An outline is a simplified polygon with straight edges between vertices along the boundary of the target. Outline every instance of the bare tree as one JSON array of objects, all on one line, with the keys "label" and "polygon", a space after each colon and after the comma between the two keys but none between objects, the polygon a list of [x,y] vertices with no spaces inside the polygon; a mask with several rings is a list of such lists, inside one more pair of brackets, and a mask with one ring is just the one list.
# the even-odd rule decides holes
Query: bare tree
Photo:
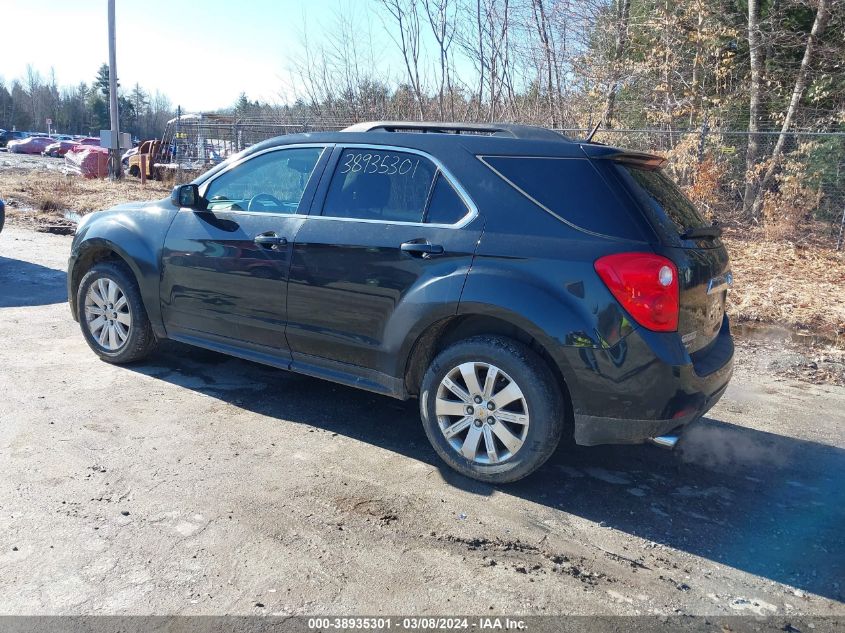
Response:
[{"label": "bare tree", "polygon": [[455,33],[455,20],[450,18],[449,10],[450,0],[423,0],[425,10],[433,35],[438,47],[439,61],[438,90],[438,98],[439,112],[441,120],[446,120],[446,100],[447,94],[449,99],[449,118],[454,119],[455,115],[454,93],[452,89],[449,59],[449,52]]},{"label": "bare tree", "polygon": [[490,101],[489,118],[492,121],[499,117],[504,108],[502,101],[502,95],[506,90],[510,75],[510,54],[511,50],[508,36],[511,30],[510,0],[502,0],[501,6],[494,0],[489,0],[485,13],[486,22],[485,27],[485,34],[488,40],[488,48],[489,52],[487,64],[488,69]]},{"label": "bare tree", "polygon": [[777,167],[782,153],[786,135],[791,126],[807,83],[807,76],[819,40],[825,27],[828,17],[828,0],[818,0],[818,5],[812,28],[808,38],[802,59],[795,82],[789,105],[785,114],[781,130],[761,181],[752,208],[752,217],[758,218],[762,209],[763,195],[768,184],[771,180]]},{"label": "bare tree", "polygon": [[477,86],[472,99],[475,120],[491,120],[505,115],[509,109],[512,116],[515,110],[514,57],[511,36],[516,28],[512,20],[511,0],[474,0],[463,5],[464,12],[470,14],[461,17],[459,22],[467,26],[457,32],[457,41],[466,58],[475,66]]},{"label": "bare tree", "polygon": [[602,118],[605,126],[609,128],[613,125],[614,110],[616,97],[622,76],[622,65],[627,46],[630,15],[630,0],[616,0],[615,10],[616,41],[613,55],[611,77],[605,100]]},{"label": "bare tree", "polygon": [[749,47],[751,79],[749,89],[749,119],[748,130],[749,134],[746,155],[746,179],[743,198],[743,213],[746,217],[751,215],[757,188],[756,183],[757,179],[753,172],[756,166],[759,149],[758,138],[763,67],[760,30],[760,11],[759,0],[748,0],[748,20],[747,35]]},{"label": "bare tree", "polygon": [[551,123],[554,128],[560,125],[558,104],[562,94],[561,77],[561,69],[558,61],[553,32],[543,0],[531,0],[531,6],[534,25],[541,44],[545,75],[545,89]]},{"label": "bare tree", "polygon": [[390,36],[399,48],[403,58],[409,84],[414,94],[417,103],[419,119],[425,119],[425,110],[423,88],[421,81],[419,68],[420,48],[420,19],[418,7],[418,0],[380,0],[396,24],[397,28],[396,32],[389,31]]},{"label": "bare tree", "polygon": [[34,127],[39,127],[44,124],[42,108],[41,90],[43,83],[40,73],[29,63],[26,67],[26,75],[24,81],[24,88],[29,99],[30,113]]}]

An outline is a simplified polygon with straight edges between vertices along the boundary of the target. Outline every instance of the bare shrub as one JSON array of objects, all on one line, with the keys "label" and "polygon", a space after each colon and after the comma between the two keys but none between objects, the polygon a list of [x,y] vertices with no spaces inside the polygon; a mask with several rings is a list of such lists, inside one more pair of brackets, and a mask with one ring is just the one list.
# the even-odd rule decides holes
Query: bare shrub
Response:
[{"label": "bare shrub", "polygon": [[48,192],[49,193],[41,193],[36,195],[36,208],[41,211],[48,212],[53,212],[62,210],[63,206],[61,199]]},{"label": "bare shrub", "polygon": [[782,157],[780,169],[773,178],[774,184],[771,190],[764,193],[762,211],[766,238],[772,240],[788,239],[799,234],[798,229],[803,222],[812,217],[813,212],[820,204],[821,191],[813,189],[810,185],[812,181],[807,172],[806,154],[810,151],[810,143],[800,144],[796,151]]},{"label": "bare shrub", "polygon": [[703,213],[707,219],[712,221],[716,217],[723,217],[731,212],[731,206],[727,203],[728,197],[728,164],[718,161],[711,155],[696,165],[691,185],[685,187],[685,192]]}]

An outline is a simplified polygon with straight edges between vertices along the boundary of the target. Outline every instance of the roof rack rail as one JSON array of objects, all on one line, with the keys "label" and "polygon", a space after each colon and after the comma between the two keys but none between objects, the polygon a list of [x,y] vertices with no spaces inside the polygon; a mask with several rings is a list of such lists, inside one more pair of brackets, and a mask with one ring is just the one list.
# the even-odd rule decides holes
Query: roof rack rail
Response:
[{"label": "roof rack rail", "polygon": [[342,130],[344,132],[370,132],[375,131],[394,132],[411,131],[427,133],[480,134],[486,133],[491,135],[506,136],[516,139],[563,141],[571,140],[566,136],[550,129],[534,126],[505,123],[466,123],[444,122],[394,121],[374,121],[357,123]]}]

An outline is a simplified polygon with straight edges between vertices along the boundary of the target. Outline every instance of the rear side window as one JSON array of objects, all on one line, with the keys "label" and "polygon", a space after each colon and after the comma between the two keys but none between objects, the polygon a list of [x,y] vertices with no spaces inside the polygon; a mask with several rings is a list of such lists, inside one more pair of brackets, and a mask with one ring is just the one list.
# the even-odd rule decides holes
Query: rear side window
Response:
[{"label": "rear side window", "polygon": [[616,167],[623,181],[642,207],[655,214],[660,218],[665,216],[674,224],[679,233],[684,233],[687,229],[705,226],[706,223],[693,204],[667,175],[661,171],[639,169],[633,166],[619,163]]},{"label": "rear side window", "polygon": [[354,148],[344,149],[336,168],[327,195],[323,210],[323,216],[399,222],[422,222],[437,171],[436,167],[427,159],[419,155],[396,151]]},{"label": "rear side window", "polygon": [[631,204],[624,204],[588,159],[575,159],[520,157],[482,157],[483,161],[515,188],[554,215],[579,228],[599,234],[628,239],[644,240],[638,217],[639,211],[630,209]]},{"label": "rear side window", "polygon": [[449,182],[442,174],[438,174],[429,201],[425,222],[436,224],[452,224],[456,223],[467,214],[468,210],[465,204]]}]

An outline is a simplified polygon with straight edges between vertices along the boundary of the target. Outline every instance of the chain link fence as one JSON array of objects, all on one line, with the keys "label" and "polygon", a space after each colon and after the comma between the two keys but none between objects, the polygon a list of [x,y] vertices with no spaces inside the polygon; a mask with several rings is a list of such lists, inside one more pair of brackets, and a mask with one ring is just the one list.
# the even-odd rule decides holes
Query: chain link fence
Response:
[{"label": "chain link fence", "polygon": [[298,119],[274,117],[240,117],[216,114],[184,114],[180,112],[177,117],[167,122],[162,139],[159,153],[155,158],[157,167],[173,174],[177,182],[182,182],[186,177],[197,175],[212,166],[250,146],[274,137],[292,134],[323,131],[338,131],[349,124],[333,119]]}]

